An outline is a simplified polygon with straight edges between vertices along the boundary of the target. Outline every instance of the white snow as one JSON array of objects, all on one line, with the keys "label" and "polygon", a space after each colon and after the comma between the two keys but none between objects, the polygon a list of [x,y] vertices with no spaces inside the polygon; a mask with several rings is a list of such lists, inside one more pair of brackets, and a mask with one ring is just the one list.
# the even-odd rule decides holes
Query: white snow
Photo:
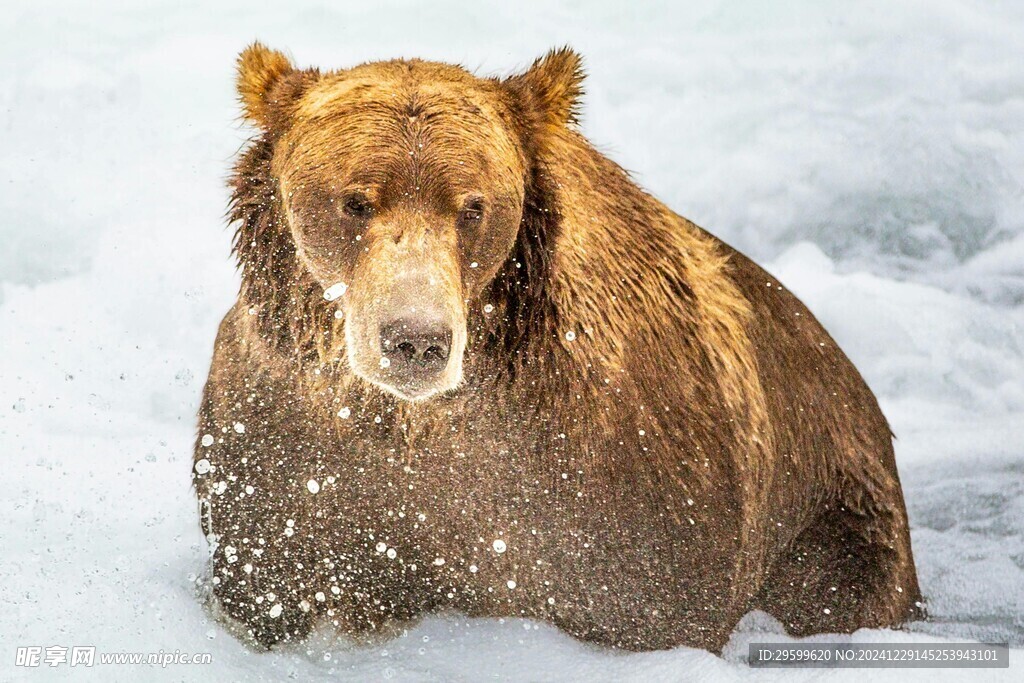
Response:
[{"label": "white snow", "polygon": [[[1012,642],[1011,671],[988,671],[989,679],[1020,680],[1024,658],[1024,153],[1024,4],[1007,0],[932,0],[635,4],[562,0],[534,4],[486,2],[268,3],[37,3],[17,0],[0,11],[0,105],[4,152],[0,162],[0,443],[4,484],[0,505],[0,680],[40,680],[56,675],[81,680],[560,680],[817,679],[819,672],[753,672],[741,661],[749,641],[781,638],[767,615],[748,615],[722,657],[689,649],[630,655],[584,645],[543,624],[515,620],[471,620],[451,613],[425,619],[391,639],[356,647],[319,631],[306,645],[268,654],[253,653],[208,616],[195,598],[193,581],[209,556],[191,486],[195,417],[219,319],[234,301],[238,282],[224,220],[227,166],[249,131],[239,123],[232,78],[235,55],[255,37],[291,52],[300,64],[330,67],[404,55],[459,62],[483,74],[504,73],[565,42],[582,51],[589,71],[582,126],[598,147],[631,171],[651,193],[754,257],[803,298],[862,370],[893,425],[919,572],[932,617],[905,633],[861,631],[859,642],[961,639]],[[38,670],[13,667],[16,645],[96,645],[100,652],[177,650],[213,653],[212,665]],[[844,670],[830,680],[962,680],[961,671]]]},{"label": "white snow", "polygon": [[323,294],[323,298],[328,301],[332,301],[344,295],[348,287],[346,283],[342,282],[339,282],[325,289]]}]

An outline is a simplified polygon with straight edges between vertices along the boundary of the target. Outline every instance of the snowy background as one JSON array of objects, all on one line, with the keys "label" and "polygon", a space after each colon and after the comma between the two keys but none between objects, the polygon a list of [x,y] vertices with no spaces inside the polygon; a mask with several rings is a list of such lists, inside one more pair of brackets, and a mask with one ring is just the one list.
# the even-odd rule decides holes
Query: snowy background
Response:
[{"label": "snowy background", "polygon": [[[299,65],[344,66],[371,59],[412,56],[456,62],[487,76],[520,68],[552,46],[569,43],[584,54],[589,74],[583,126],[590,139],[668,204],[760,261],[805,300],[865,374],[894,427],[922,587],[932,616],[907,634],[860,632],[859,641],[954,638],[1012,642],[1013,671],[979,672],[988,678],[1021,680],[1024,649],[1024,4],[1017,0],[930,0],[915,2],[701,2],[700,9],[577,0],[538,4],[465,2],[213,3],[177,0],[147,4],[6,2],[0,16],[0,647],[0,680],[281,680],[682,679],[816,678],[820,672],[752,672],[742,661],[746,644],[774,625],[756,615],[740,627],[723,659],[694,649],[632,655],[594,649],[543,625],[520,621],[469,621],[454,615],[430,618],[389,643],[357,648],[323,634],[289,653],[253,654],[206,617],[192,590],[207,556],[189,483],[194,418],[217,324],[234,299],[238,281],[229,258],[225,179],[232,157],[249,133],[238,122],[232,74],[236,53],[255,37],[292,53]],[[212,651],[215,663],[207,667],[14,669],[15,646],[96,644],[100,651]],[[888,671],[841,671],[839,679],[958,679],[960,672]]]}]

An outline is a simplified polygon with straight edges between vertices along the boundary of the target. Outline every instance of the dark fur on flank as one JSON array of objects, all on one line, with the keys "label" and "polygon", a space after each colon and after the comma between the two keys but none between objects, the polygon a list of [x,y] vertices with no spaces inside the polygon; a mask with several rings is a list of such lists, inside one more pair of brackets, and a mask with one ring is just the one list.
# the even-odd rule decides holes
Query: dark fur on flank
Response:
[{"label": "dark fur on flank", "polygon": [[[755,264],[642,191],[619,167],[593,149],[574,127],[582,76],[576,54],[559,50],[510,79],[480,79],[457,67],[416,61],[381,62],[332,73],[297,70],[281,55],[256,44],[242,54],[239,87],[246,113],[262,130],[235,166],[231,215],[243,280],[238,302],[222,322],[200,411],[196,483],[206,533],[215,540],[212,591],[218,607],[264,646],[302,638],[321,619],[354,636],[446,607],[481,616],[523,616],[547,621],[582,639],[635,651],[689,645],[720,651],[739,619],[753,608],[768,611],[796,635],[898,625],[923,613],[889,426],[858,371],[800,301]],[[481,188],[494,207],[482,234],[439,233],[457,300],[465,304],[466,341],[459,385],[424,400],[406,401],[355,374],[346,355],[346,329],[361,298],[372,302],[389,263],[364,261],[391,245],[384,233],[428,216],[446,220],[442,200],[463,187]],[[391,219],[343,232],[317,202],[370,156],[393,174],[371,180]],[[326,281],[309,245],[337,239],[338,272],[382,278],[350,280],[362,292],[341,304],[323,299]],[[406,152],[398,142],[377,148],[383,130],[424,145]]]}]

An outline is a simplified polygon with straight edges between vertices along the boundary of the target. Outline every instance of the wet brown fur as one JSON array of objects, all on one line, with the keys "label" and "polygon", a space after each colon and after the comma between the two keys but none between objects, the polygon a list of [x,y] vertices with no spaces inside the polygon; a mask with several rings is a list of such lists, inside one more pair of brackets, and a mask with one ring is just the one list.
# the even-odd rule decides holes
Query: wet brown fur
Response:
[{"label": "wet brown fur", "polygon": [[[217,439],[195,451],[213,470],[195,477],[206,529],[216,540],[212,573],[217,604],[264,645],[304,636],[317,620],[326,619],[353,636],[443,607],[486,616],[526,616],[550,621],[579,638],[636,650],[687,645],[719,650],[740,618],[752,608],[771,612],[795,635],[894,626],[919,615],[919,593],[889,427],[859,373],[804,306],[761,268],[639,189],[622,169],[593,149],[574,127],[582,73],[575,53],[560,50],[510,79],[480,79],[456,67],[415,61],[374,63],[331,74],[294,70],[265,48],[253,46],[242,57],[240,90],[248,116],[264,128],[236,165],[231,215],[243,280],[238,302],[222,323],[200,414],[199,434]],[[489,183],[507,182],[522,195],[521,219],[512,249],[470,288],[464,378],[459,389],[422,402],[407,403],[352,375],[344,355],[344,320],[321,296],[323,285],[298,257],[282,197],[281,179],[296,169],[293,121],[323,117],[321,138],[304,136],[305,153],[335,154],[338,126],[350,126],[345,163],[354,163],[351,149],[374,144],[372,121],[390,125],[372,105],[380,84],[393,83],[404,114],[465,123],[504,152]],[[459,147],[463,129],[449,124],[438,144]],[[315,496],[306,489],[310,478],[322,487]]]}]

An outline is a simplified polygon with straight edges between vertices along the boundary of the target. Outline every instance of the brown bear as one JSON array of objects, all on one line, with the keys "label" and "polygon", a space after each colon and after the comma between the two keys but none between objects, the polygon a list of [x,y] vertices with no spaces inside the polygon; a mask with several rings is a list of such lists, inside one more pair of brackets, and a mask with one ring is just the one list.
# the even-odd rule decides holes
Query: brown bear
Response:
[{"label": "brown bear", "polygon": [[213,548],[210,584],[215,605],[264,646],[302,638],[321,620],[355,636],[438,609],[545,620],[581,639],[636,651],[688,645],[719,651],[744,613],[764,609],[796,635],[898,625],[922,612],[890,429],[865,381],[821,325],[778,281],[745,257],[648,195],[576,130],[582,75],[580,58],[568,49],[553,51],[516,76],[482,79],[457,66],[414,60],[378,62],[332,72],[295,68],[284,55],[255,43],[240,56],[238,86],[246,118],[260,129],[235,166],[231,211],[243,286],[220,328],[201,408],[194,465],[202,522]]}]

